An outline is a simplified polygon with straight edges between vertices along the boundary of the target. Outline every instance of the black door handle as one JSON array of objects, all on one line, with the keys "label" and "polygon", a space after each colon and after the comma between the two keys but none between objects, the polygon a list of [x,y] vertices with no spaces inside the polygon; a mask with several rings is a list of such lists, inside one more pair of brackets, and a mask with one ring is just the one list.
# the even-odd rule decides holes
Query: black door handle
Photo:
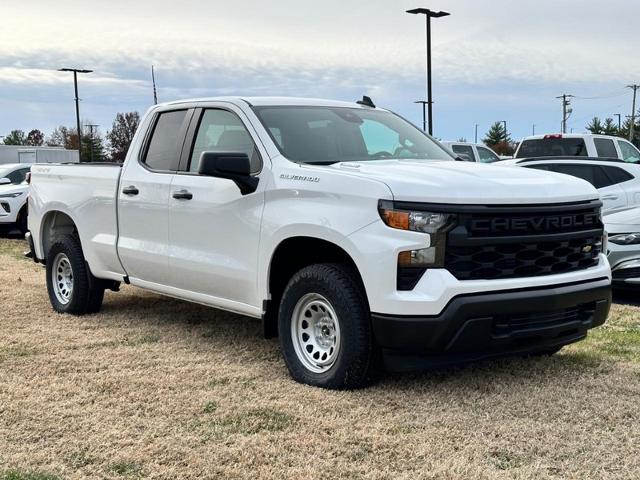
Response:
[{"label": "black door handle", "polygon": [[173,193],[173,198],[178,199],[191,200],[193,197],[192,193],[189,192],[185,190],[181,190]]},{"label": "black door handle", "polygon": [[134,186],[127,186],[129,187],[125,187],[122,191],[123,194],[128,195],[134,196],[139,194],[139,190]]}]

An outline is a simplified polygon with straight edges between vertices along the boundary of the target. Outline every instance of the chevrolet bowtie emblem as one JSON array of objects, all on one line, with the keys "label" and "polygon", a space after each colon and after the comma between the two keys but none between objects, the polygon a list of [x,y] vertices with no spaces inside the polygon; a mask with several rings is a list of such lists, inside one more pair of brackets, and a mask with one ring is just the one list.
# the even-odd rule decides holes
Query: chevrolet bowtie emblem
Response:
[{"label": "chevrolet bowtie emblem", "polygon": [[590,253],[592,250],[592,245],[586,245],[582,247],[582,252],[585,253]]}]

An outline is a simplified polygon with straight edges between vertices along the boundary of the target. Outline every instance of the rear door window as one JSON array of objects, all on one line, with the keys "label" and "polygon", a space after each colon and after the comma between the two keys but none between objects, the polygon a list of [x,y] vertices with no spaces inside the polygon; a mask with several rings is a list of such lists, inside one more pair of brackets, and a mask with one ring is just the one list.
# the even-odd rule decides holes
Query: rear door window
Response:
[{"label": "rear door window", "polygon": [[625,182],[634,178],[631,174],[621,168],[608,166],[600,166],[603,168],[607,175],[613,183],[613,184],[617,184]]},{"label": "rear door window", "polygon": [[600,138],[595,138],[594,143],[596,148],[597,156],[601,158],[618,158],[617,151],[615,147],[614,141],[610,139]]},{"label": "rear door window", "polygon": [[466,157],[465,160],[471,161],[475,161],[475,157],[472,146],[466,145],[453,145],[452,147],[452,151],[458,155],[464,155],[468,157],[468,160]]},{"label": "rear door window", "polygon": [[553,138],[547,138],[524,140],[521,145],[517,153],[516,158],[528,158],[557,156],[588,156],[585,141],[581,138]]},{"label": "rear door window", "polygon": [[640,162],[640,152],[636,147],[629,143],[619,139],[618,144],[620,148],[623,160],[632,163],[636,163]]},{"label": "rear door window", "polygon": [[567,174],[585,180],[593,185],[597,189],[603,188],[612,185],[614,182],[610,180],[603,169],[598,165],[565,164],[549,164],[549,170],[559,173]]},{"label": "rear door window", "polygon": [[179,110],[160,113],[158,117],[145,155],[144,162],[150,169],[160,171],[175,171],[178,169],[180,153],[182,145],[182,131],[186,116],[187,110]]}]

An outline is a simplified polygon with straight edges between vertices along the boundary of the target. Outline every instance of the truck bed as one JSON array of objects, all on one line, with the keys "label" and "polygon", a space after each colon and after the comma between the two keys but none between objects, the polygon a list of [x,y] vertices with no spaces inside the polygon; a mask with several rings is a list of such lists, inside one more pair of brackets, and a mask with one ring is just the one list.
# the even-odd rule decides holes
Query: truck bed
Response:
[{"label": "truck bed", "polygon": [[117,217],[116,204],[121,164],[111,163],[85,163],[81,164],[51,164],[33,165],[31,172],[31,182],[29,204],[29,228],[33,235],[36,254],[42,259],[49,246],[43,245],[41,228],[48,226],[47,222],[54,219],[45,218],[39,223],[31,219],[41,219],[47,211],[56,210],[68,215],[78,227],[78,233],[85,248],[85,255],[93,274],[104,278],[116,278],[124,273],[116,254],[117,228]]}]

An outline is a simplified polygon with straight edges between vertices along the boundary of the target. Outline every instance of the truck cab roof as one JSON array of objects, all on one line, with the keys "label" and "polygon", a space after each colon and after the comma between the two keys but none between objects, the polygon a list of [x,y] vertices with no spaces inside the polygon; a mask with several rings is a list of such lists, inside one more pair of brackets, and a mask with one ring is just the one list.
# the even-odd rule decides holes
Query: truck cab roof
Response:
[{"label": "truck cab roof", "polygon": [[295,97],[243,96],[222,96],[218,97],[206,97],[187,99],[160,104],[158,106],[169,105],[177,105],[193,103],[218,102],[246,103],[252,106],[311,106],[332,107],[359,108],[385,110],[375,107],[366,106],[353,102],[312,98]]}]

